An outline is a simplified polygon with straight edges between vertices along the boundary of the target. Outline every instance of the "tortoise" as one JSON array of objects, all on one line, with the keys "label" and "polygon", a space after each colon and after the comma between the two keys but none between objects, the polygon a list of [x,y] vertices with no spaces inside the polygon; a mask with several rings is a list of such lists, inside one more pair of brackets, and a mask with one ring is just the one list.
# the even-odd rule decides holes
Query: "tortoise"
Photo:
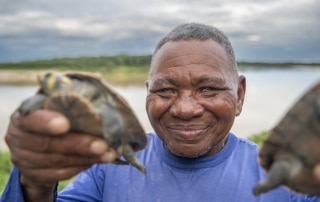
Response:
[{"label": "tortoise", "polygon": [[317,181],[313,175],[313,169],[316,164],[320,164],[320,80],[315,85],[310,88],[289,110],[285,116],[280,121],[270,132],[268,136],[261,146],[258,159],[261,166],[267,171],[267,178],[258,183],[254,188],[253,193],[257,195],[267,192],[281,185],[283,185],[292,190],[299,193],[310,194],[320,194],[320,182]]},{"label": "tortoise", "polygon": [[26,115],[36,109],[46,109],[58,111],[65,115],[70,120],[70,130],[80,132],[101,136],[105,139],[109,146],[113,148],[121,156],[125,158],[117,158],[114,164],[131,164],[144,174],[146,171],[144,166],[136,157],[134,152],[141,150],[146,146],[147,140],[147,136],[134,113],[124,98],[118,94],[96,74],[85,72],[71,72],[67,73],[53,72],[47,72],[43,74],[39,74],[37,78],[40,88],[35,95],[22,102],[18,109],[21,115]]}]

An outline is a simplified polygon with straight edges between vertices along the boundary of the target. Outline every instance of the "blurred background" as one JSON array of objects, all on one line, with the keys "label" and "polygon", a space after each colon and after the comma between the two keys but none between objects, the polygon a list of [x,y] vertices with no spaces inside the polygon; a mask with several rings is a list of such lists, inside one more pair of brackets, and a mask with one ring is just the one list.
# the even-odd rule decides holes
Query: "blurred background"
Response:
[{"label": "blurred background", "polygon": [[147,75],[151,55],[157,42],[174,27],[184,22],[197,22],[213,25],[225,32],[234,46],[240,72],[247,77],[247,93],[242,114],[237,118],[232,131],[245,138],[253,134],[268,130],[275,125],[289,108],[311,85],[320,80],[320,11],[320,0],[281,0],[259,1],[249,0],[239,1],[235,0],[195,1],[139,0],[135,1],[123,0],[116,1],[90,0],[81,1],[73,0],[64,1],[16,0],[12,1],[0,0],[0,144],[0,150],[7,150],[3,138],[7,128],[10,114],[24,99],[36,92],[35,75],[39,72],[50,70],[68,71],[73,70],[99,72],[121,94],[127,99],[147,131],[152,131],[145,112],[145,99],[146,91],[144,85]]}]

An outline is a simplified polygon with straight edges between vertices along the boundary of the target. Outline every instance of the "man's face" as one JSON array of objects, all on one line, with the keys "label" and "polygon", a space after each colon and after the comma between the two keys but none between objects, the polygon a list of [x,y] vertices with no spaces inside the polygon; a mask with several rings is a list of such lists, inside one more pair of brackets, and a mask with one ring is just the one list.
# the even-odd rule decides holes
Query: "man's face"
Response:
[{"label": "man's face", "polygon": [[210,156],[218,152],[224,145],[227,135],[233,124],[235,116],[240,114],[244,97],[245,89],[245,77],[239,77],[228,61],[228,57],[223,47],[212,40],[201,41],[197,40],[183,41],[169,42],[162,46],[153,59],[147,84],[148,93],[146,103],[146,109],[151,123],[156,133],[162,140],[167,150],[176,155],[191,158],[202,156]]}]

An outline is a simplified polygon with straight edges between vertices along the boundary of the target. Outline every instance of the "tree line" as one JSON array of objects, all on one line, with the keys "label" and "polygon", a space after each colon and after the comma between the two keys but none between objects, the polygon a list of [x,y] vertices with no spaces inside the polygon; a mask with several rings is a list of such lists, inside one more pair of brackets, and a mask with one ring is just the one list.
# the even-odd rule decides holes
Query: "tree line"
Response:
[{"label": "tree line", "polygon": [[[44,60],[27,61],[19,62],[12,62],[0,63],[0,69],[30,69],[34,70],[47,69],[66,70],[95,71],[108,72],[118,68],[124,68],[134,69],[134,71],[144,71],[149,68],[152,56],[150,55],[135,56],[123,54],[119,55],[111,56],[89,57],[67,58],[60,58]],[[320,67],[320,63],[303,63],[285,62],[281,63],[263,62],[243,62],[239,61],[238,64],[239,69],[254,68],[271,68],[269,67],[284,68],[293,67],[299,65],[318,68]]]},{"label": "tree line", "polygon": [[89,57],[67,58],[61,58],[45,60],[27,61],[11,63],[0,63],[0,69],[32,69],[36,70],[45,69],[70,70],[74,70],[95,71],[99,70],[100,71],[109,71],[115,68],[124,67],[131,67],[135,69],[135,70],[139,70],[140,68],[144,70],[149,67],[151,60],[151,55],[139,56],[131,56],[123,54],[119,55],[113,56]]}]

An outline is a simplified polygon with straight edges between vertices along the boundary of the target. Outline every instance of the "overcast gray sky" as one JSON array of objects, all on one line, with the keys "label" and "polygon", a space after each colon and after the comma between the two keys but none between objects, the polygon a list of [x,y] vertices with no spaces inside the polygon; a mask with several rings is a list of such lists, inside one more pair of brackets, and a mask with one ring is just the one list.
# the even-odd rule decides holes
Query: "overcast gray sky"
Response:
[{"label": "overcast gray sky", "polygon": [[213,25],[224,31],[233,44],[238,61],[257,61],[282,62],[286,61],[309,62],[320,62],[320,0],[201,0],[118,0],[114,1],[101,0],[0,0],[0,62],[29,60],[66,57],[91,56],[113,55],[123,53],[134,55],[151,54],[159,39],[177,25],[186,22],[198,22]]}]

